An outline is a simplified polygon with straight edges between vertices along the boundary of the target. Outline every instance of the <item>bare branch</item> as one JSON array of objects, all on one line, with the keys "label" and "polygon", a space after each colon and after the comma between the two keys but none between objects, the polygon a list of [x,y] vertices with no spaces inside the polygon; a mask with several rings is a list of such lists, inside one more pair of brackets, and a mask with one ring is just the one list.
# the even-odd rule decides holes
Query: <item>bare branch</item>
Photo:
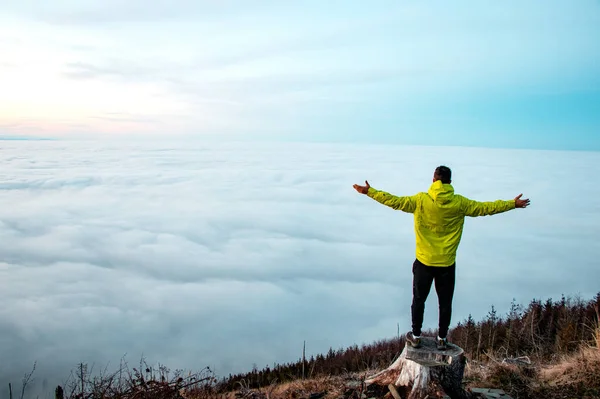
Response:
[{"label": "bare branch", "polygon": [[25,374],[25,375],[22,381],[22,386],[21,399],[23,399],[26,387],[28,385],[35,370],[37,361],[36,363],[35,361],[32,369],[30,373]]}]

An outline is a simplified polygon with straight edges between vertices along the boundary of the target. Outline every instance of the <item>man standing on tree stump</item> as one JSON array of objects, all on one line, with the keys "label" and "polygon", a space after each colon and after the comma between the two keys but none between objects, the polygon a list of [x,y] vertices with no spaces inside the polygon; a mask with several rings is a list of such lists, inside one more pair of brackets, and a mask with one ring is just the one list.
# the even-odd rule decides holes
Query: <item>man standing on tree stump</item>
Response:
[{"label": "man standing on tree stump", "polygon": [[432,183],[427,192],[422,192],[412,196],[397,196],[372,188],[366,180],[364,186],[356,185],[352,186],[360,193],[364,194],[384,205],[394,209],[414,214],[414,226],[416,237],[416,259],[413,264],[413,296],[411,308],[412,320],[412,331],[407,333],[407,341],[413,347],[417,348],[421,346],[420,338],[424,314],[425,303],[434,280],[439,304],[439,329],[437,343],[437,348],[444,351],[447,347],[447,335],[451,319],[452,305],[455,283],[455,263],[456,253],[461,239],[465,216],[474,217],[492,215],[518,208],[526,208],[530,203],[530,199],[521,199],[522,193],[513,200],[488,202],[478,202],[454,193],[454,189],[451,183],[451,170],[445,166],[440,166],[435,169]]}]

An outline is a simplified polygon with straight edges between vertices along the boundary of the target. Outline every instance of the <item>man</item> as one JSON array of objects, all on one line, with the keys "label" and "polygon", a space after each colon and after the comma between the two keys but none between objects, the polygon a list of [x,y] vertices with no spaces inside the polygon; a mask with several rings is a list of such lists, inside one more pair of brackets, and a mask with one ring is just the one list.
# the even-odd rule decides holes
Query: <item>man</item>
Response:
[{"label": "man", "polygon": [[427,192],[422,192],[412,196],[397,196],[372,188],[366,180],[365,186],[353,185],[358,192],[366,195],[382,204],[394,209],[414,214],[414,227],[416,238],[416,259],[413,264],[413,298],[411,307],[412,321],[412,330],[406,336],[408,343],[417,348],[421,346],[421,331],[423,320],[425,303],[434,280],[439,306],[439,326],[437,344],[439,350],[447,350],[447,334],[450,323],[455,282],[455,263],[456,253],[461,239],[465,216],[473,217],[498,214],[517,208],[526,208],[530,203],[530,199],[521,199],[522,194],[510,201],[478,202],[454,193],[454,189],[451,183],[451,170],[445,166],[440,166],[435,169],[432,183]]}]

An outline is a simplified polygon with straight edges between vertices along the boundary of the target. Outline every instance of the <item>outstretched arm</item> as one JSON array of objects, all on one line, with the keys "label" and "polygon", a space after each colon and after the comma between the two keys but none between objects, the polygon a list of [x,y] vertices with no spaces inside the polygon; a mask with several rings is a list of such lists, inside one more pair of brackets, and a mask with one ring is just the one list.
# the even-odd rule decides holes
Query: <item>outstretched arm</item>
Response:
[{"label": "outstretched arm", "polygon": [[530,203],[530,199],[521,199],[522,193],[513,200],[505,201],[501,200],[490,202],[481,202],[468,199],[469,198],[462,197],[462,209],[466,217],[467,216],[474,217],[492,215],[508,211],[517,208],[526,208]]},{"label": "outstretched arm", "polygon": [[364,194],[384,205],[392,208],[396,210],[400,210],[409,213],[414,213],[417,201],[416,199],[416,195],[412,196],[396,196],[383,191],[377,190],[371,187],[367,181],[365,181],[366,186],[361,186],[357,184],[353,186],[359,193]]}]

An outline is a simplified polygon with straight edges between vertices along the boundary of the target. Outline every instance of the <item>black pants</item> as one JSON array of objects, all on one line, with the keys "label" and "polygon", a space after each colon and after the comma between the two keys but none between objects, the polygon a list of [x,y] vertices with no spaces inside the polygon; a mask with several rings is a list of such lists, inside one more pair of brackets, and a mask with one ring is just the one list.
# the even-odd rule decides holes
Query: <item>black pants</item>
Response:
[{"label": "black pants", "polygon": [[413,299],[411,308],[412,318],[412,331],[414,335],[420,336],[423,322],[425,303],[431,288],[432,282],[435,281],[435,288],[437,293],[439,306],[439,331],[438,335],[442,338],[446,338],[451,319],[452,306],[452,302],[455,284],[455,264],[448,267],[438,267],[426,266],[416,259],[413,265]]}]

